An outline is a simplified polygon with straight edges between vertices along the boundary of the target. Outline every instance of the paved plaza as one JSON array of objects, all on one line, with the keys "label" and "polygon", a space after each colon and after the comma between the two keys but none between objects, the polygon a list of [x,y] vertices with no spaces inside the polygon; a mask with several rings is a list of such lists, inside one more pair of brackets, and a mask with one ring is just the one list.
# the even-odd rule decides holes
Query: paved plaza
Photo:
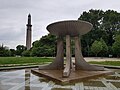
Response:
[{"label": "paved plaza", "polygon": [[[92,61],[120,61],[120,58],[113,58],[101,57],[86,57],[84,58],[87,62]],[[73,59],[74,61],[74,58]]]},{"label": "paved plaza", "polygon": [[115,74],[107,76],[108,77],[100,77],[95,79],[91,79],[86,81],[76,83],[64,84],[65,85],[56,84],[55,82],[48,80],[44,79],[46,78],[36,76],[32,74],[30,69],[23,69],[19,70],[5,71],[0,71],[0,90],[120,90],[120,70],[117,70],[115,73]]}]

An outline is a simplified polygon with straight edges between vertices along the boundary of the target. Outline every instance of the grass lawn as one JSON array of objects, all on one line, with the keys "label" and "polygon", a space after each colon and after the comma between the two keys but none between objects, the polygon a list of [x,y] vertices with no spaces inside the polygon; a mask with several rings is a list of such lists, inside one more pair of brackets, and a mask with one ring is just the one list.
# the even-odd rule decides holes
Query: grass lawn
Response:
[{"label": "grass lawn", "polygon": [[50,62],[54,61],[53,60],[53,58],[41,57],[0,57],[0,67],[7,66],[15,66],[26,65],[30,65],[43,64]]},{"label": "grass lawn", "polygon": [[91,61],[88,63],[93,64],[107,65],[118,66],[120,66],[120,61],[98,61],[100,62],[96,61]]},{"label": "grass lawn", "polygon": [[[33,65],[37,65],[49,63],[53,61],[53,58],[43,57],[0,57],[0,67],[5,67],[18,66],[22,66]],[[120,61],[98,61],[100,62],[96,61],[91,61],[88,63],[93,64],[107,65],[120,66]]]}]

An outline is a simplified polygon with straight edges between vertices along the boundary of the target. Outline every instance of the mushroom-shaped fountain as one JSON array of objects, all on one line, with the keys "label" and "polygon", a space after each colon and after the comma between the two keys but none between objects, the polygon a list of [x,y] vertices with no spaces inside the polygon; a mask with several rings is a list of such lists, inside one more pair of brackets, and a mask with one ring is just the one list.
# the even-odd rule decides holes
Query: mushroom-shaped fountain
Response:
[{"label": "mushroom-shaped fountain", "polygon": [[[47,26],[47,30],[52,34],[57,36],[57,54],[55,59],[51,64],[47,65],[41,65],[40,64],[39,69],[32,69],[33,73],[37,73],[37,75],[43,76],[48,78],[54,80],[61,82],[68,82],[77,81],[83,79],[89,78],[97,76],[104,75],[111,73],[111,71],[107,70],[109,71],[104,70],[104,67],[97,66],[93,65],[91,65],[85,61],[82,55],[81,48],[81,43],[80,38],[79,36],[83,35],[89,32],[92,28],[92,24],[88,22],[79,20],[68,20],[66,21],[62,21],[53,23]],[[71,37],[74,38],[75,46],[75,64],[72,63],[71,52]],[[63,38],[67,39],[66,40],[66,62],[64,66],[64,53],[63,42]]]},{"label": "mushroom-shaped fountain", "polygon": [[[58,37],[57,44],[57,54],[55,60],[50,64],[46,66],[40,66],[39,69],[64,69],[64,70],[63,71],[63,77],[69,77],[72,67],[73,69],[74,67],[71,60],[70,43],[71,40],[70,37],[74,37],[75,43],[75,70],[81,69],[82,70],[93,70],[91,71],[100,70],[104,70],[104,68],[102,67],[94,66],[87,63],[84,59],[81,52],[81,43],[79,39],[79,36],[83,35],[89,32],[92,28],[92,24],[88,22],[79,20],[71,20],[67,21],[62,21],[53,23],[47,26],[47,30],[51,33],[50,34],[56,35]],[[64,55],[63,44],[63,37],[66,37],[66,62],[65,69],[64,66],[64,57],[63,53]]]}]

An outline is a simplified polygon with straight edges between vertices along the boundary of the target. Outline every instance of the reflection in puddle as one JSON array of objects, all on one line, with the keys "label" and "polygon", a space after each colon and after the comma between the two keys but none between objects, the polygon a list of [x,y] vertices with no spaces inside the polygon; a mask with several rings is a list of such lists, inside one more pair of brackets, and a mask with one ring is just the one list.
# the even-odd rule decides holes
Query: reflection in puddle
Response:
[{"label": "reflection in puddle", "polygon": [[[37,76],[37,75],[31,73],[31,69],[23,69],[21,70],[7,71],[3,72],[5,71],[0,72],[0,90],[6,90],[10,89],[15,90],[40,90],[44,88],[46,88],[43,90],[48,90],[46,89],[53,90],[72,90],[71,86],[75,88],[77,83],[66,83],[68,84],[64,83],[65,84],[57,83],[53,82],[45,78]],[[110,83],[117,88],[120,88],[120,75],[118,72],[117,74],[109,75],[108,76],[95,79],[92,79],[88,81],[84,81],[80,83],[83,83],[84,90],[92,90],[94,89],[84,88],[87,87],[94,87],[103,88],[107,88],[107,86],[102,82],[103,78],[105,78],[107,84],[108,81]],[[119,72],[120,72],[120,70],[115,70]]]},{"label": "reflection in puddle", "polygon": [[120,82],[111,82],[115,87],[120,88]]},{"label": "reflection in puddle", "polygon": [[82,83],[84,83],[84,86],[88,86],[101,87],[105,87],[105,85],[100,81],[87,81]]},{"label": "reflection in puddle", "polygon": [[51,80],[49,80],[45,78],[39,78],[40,83],[41,82],[45,82],[47,83]]},{"label": "reflection in puddle", "polygon": [[25,90],[30,90],[30,78],[31,70],[27,69],[25,69]]},{"label": "reflection in puddle", "polygon": [[70,88],[53,88],[50,90],[73,90]]},{"label": "reflection in puddle", "polygon": [[116,76],[108,76],[104,78],[107,78],[105,79],[114,80],[120,80],[120,77]]}]

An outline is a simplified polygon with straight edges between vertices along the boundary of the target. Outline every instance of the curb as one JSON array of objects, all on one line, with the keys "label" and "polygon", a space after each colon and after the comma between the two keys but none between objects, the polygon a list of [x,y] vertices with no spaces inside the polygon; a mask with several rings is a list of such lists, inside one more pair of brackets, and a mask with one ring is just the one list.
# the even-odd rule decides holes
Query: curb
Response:
[{"label": "curb", "polygon": [[92,65],[101,66],[107,68],[116,69],[120,69],[120,66],[116,66],[106,65],[94,64],[90,64]]},{"label": "curb", "polygon": [[[31,66],[22,66],[10,67],[6,67],[0,68],[0,71],[5,70],[11,70],[12,68],[12,70],[16,69],[20,69],[31,68],[37,68],[41,65],[33,65]],[[107,68],[116,69],[120,69],[120,66],[116,66],[106,65],[92,64],[91,65],[101,66]]]},{"label": "curb", "polygon": [[19,69],[32,68],[36,68],[40,65],[34,65],[32,66],[22,66],[10,67],[6,67],[0,68],[0,71],[5,70],[10,70],[13,69],[11,70],[15,69]]}]

